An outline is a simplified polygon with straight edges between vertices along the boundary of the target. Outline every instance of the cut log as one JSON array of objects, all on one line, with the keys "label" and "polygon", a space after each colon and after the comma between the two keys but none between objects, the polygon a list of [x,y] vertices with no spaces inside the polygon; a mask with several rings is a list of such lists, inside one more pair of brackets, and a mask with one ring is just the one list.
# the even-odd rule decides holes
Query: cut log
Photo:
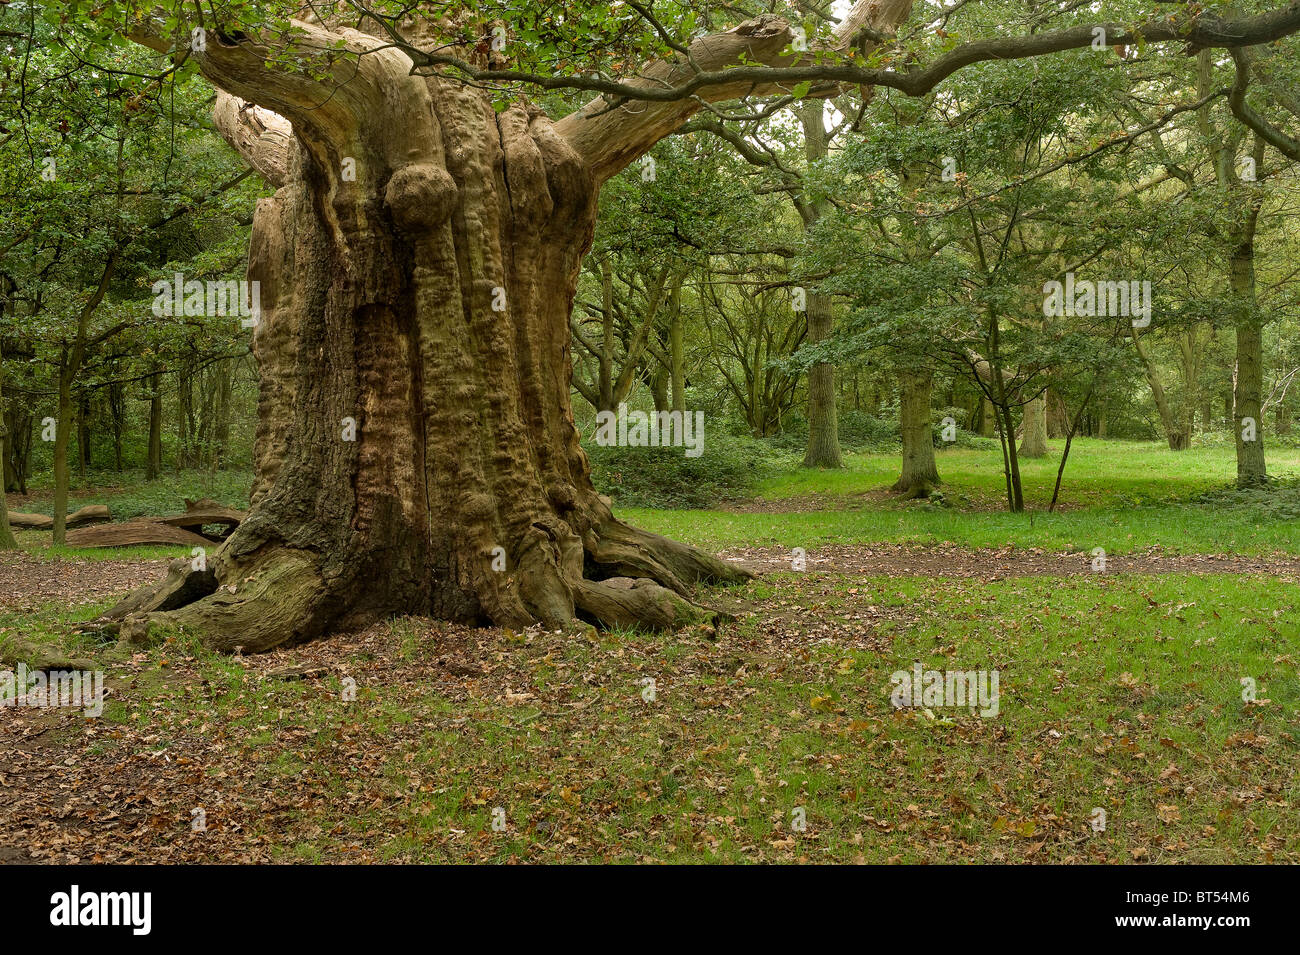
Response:
[{"label": "cut log", "polygon": [[[101,505],[87,505],[67,515],[65,522],[66,527],[71,528],[111,520],[109,506]],[[53,526],[53,518],[46,515],[14,512],[8,514],[11,526],[28,529],[50,530]]]},{"label": "cut log", "polygon": [[70,547],[116,547],[147,544],[168,545],[172,544],[208,546],[214,543],[208,539],[183,528],[173,526],[145,519],[124,523],[103,525],[79,529],[66,535],[66,545]]},{"label": "cut log", "polygon": [[53,525],[53,519],[46,515],[17,512],[10,511],[8,515],[10,525],[16,528],[50,530]]}]

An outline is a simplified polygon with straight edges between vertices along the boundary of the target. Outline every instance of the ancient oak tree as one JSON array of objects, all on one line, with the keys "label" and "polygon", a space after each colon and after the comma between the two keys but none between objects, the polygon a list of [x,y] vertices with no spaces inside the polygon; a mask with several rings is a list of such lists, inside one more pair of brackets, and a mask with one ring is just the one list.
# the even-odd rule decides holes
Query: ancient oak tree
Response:
[{"label": "ancient oak tree", "polygon": [[[449,70],[417,69],[409,50],[438,49],[449,24],[417,18],[400,23],[402,49],[392,43],[390,24],[320,22],[310,17],[292,22],[293,70],[272,36],[208,24],[204,45],[188,51],[220,94],[213,116],[222,135],[278,191],[256,208],[247,278],[260,283],[261,315],[253,334],[261,386],[250,514],[223,546],[199,560],[178,562],[164,583],[135,594],[108,614],[136,632],[154,622],[192,627],[214,648],[260,650],[384,616],[407,613],[515,627],[565,627],[580,619],[608,625],[680,626],[714,616],[690,598],[695,582],[742,580],[744,572],[699,550],[625,525],[593,487],[570,407],[570,316],[581,259],[592,241],[598,192],[602,184],[687,120],[705,102],[764,92],[754,82],[710,82],[688,97],[662,102],[596,100],[558,121],[524,100],[497,111],[488,91]],[[664,86],[740,64],[799,64],[788,23],[766,16],[692,43],[688,54],[653,64],[637,82]],[[889,28],[906,16],[911,0],[882,0],[856,8],[837,36]],[[145,20],[131,37],[164,53],[176,46]]]},{"label": "ancient oak tree", "polygon": [[[520,70],[494,59],[491,43],[463,44],[466,29],[488,39],[509,25],[421,18],[380,19],[362,2],[324,5],[348,17],[318,19],[309,4],[288,24],[262,28],[214,19],[214,5],[176,3],[204,34],[200,45],[164,16],[136,17],[128,35],[162,53],[191,60],[219,91],[214,117],[223,136],[278,191],[257,206],[247,276],[260,283],[262,312],[253,340],[262,379],[250,515],[217,551],[177,565],[164,583],[137,593],[108,614],[132,635],[158,621],[194,628],[214,647],[260,650],[392,614],[408,613],[502,625],[564,627],[577,621],[672,628],[713,616],[690,599],[695,582],[743,577],[732,564],[618,521],[592,484],[570,408],[569,316],[582,257],[591,242],[600,186],[710,102],[760,95],[823,96],[849,85],[886,86],[919,96],[971,63],[1083,49],[1093,43],[1095,24],[969,42],[921,60],[895,50],[896,70],[868,58],[910,14],[912,0],[859,0],[823,43],[806,50],[785,19],[768,14],[683,46],[641,4],[628,2],[665,41],[668,53],[626,80]],[[1300,30],[1300,0],[1234,21],[1192,7],[1133,26],[1104,24],[1112,44],[1175,42],[1181,49],[1251,47]],[[520,98],[498,111],[492,97],[503,87],[586,89],[602,95],[560,119]]]}]

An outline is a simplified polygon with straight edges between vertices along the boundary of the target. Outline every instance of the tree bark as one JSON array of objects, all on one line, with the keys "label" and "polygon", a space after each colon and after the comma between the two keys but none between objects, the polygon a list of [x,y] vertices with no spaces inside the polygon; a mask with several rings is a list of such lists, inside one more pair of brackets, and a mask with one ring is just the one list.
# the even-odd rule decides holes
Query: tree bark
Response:
[{"label": "tree bark", "polygon": [[161,374],[155,371],[149,378],[150,397],[148,431],[148,441],[146,459],[146,481],[154,481],[160,476],[162,468],[162,444],[161,440],[162,422]]},{"label": "tree bark", "polygon": [[[17,543],[9,523],[7,504],[4,487],[0,485],[0,550],[17,549]],[[2,348],[0,350],[0,455],[7,455],[8,433],[8,427],[6,421],[6,407],[3,395],[4,369]]]},{"label": "tree bark", "polygon": [[1243,488],[1265,485],[1268,480],[1263,436],[1264,424],[1262,411],[1263,393],[1263,350],[1262,341],[1263,323],[1257,307],[1254,259],[1254,237],[1259,208],[1256,204],[1250,209],[1229,262],[1230,283],[1240,314],[1236,323],[1236,344],[1237,372],[1234,389],[1235,438],[1237,454],[1237,486]]},{"label": "tree bark", "polygon": [[901,476],[891,489],[907,498],[927,497],[940,482],[934,454],[931,408],[932,370],[904,370],[900,376],[900,399],[903,458]]},{"label": "tree bark", "polygon": [[[817,362],[808,371],[808,417],[809,435],[803,467],[839,468],[844,466],[838,438],[838,423],[835,366],[828,362]],[[797,111],[804,131],[805,153],[810,167],[827,156],[829,147],[823,102],[816,99],[803,103]],[[805,299],[808,342],[813,347],[831,338],[833,331],[833,312],[830,297],[820,292],[808,290]],[[804,201],[800,209],[806,239],[830,206],[825,199]]]},{"label": "tree bark", "polygon": [[1042,392],[1030,400],[1023,408],[1022,427],[1022,438],[1019,450],[1019,456],[1032,458],[1043,457],[1048,454],[1047,439],[1047,407],[1046,392]]}]

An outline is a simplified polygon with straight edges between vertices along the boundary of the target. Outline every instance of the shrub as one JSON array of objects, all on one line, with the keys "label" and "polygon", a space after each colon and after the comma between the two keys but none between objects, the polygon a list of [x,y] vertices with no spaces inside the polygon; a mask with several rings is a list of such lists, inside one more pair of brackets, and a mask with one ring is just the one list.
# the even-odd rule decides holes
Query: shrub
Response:
[{"label": "shrub", "polygon": [[741,500],[752,495],[755,482],[772,469],[771,453],[761,441],[719,433],[708,433],[703,444],[703,453],[697,457],[687,457],[682,447],[603,447],[588,439],[582,443],[592,465],[594,485],[621,505],[685,509],[710,507],[722,502]]}]

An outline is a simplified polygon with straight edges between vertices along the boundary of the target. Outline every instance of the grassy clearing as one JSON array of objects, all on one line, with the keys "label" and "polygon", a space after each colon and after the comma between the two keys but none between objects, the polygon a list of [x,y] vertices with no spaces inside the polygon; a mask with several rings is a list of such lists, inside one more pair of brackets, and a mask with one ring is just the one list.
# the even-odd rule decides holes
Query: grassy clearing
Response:
[{"label": "grassy clearing", "polygon": [[[1118,555],[1158,546],[1174,553],[1300,554],[1300,502],[1293,487],[1274,495],[1284,502],[1279,508],[1268,495],[1205,503],[1197,498],[1230,485],[1236,470],[1232,447],[1204,447],[1177,453],[1155,443],[1109,442],[1081,439],[1073,447],[1062,496],[1064,511],[1046,513],[1062,441],[1048,458],[1021,463],[1030,510],[1022,515],[1005,512],[1000,457],[985,450],[939,451],[938,466],[944,481],[944,503],[900,502],[884,492],[897,475],[896,455],[848,455],[846,469],[831,471],[792,468],[763,482],[755,509],[744,512],[620,508],[619,515],[650,530],[712,549],[771,544],[787,547],[866,543],[955,544],[974,548],[1035,547],[1059,551],[1090,551],[1097,546]],[[1300,450],[1270,450],[1270,473],[1284,481],[1293,481],[1300,466]]]},{"label": "grassy clearing", "polygon": [[[637,861],[1300,861],[1300,817],[1296,813],[1300,694],[1295,646],[1300,599],[1295,583],[1254,576],[1024,578],[993,583],[778,574],[714,597],[752,609],[714,643],[695,634],[588,633],[575,636],[447,628],[410,618],[301,650],[328,674],[296,683],[262,678],[280,660],[213,658],[182,639],[112,669],[120,691],[104,722],[66,720],[59,751],[78,760],[72,774],[93,789],[101,766],[142,777],[156,801],[108,827],[79,816],[75,782],[69,815],[88,848],[109,853],[139,813],[139,853],[197,859]],[[928,668],[1000,671],[1000,713],[988,719],[958,709],[894,710],[889,675],[916,662]],[[68,615],[51,608],[35,618],[0,618],[0,627],[41,625],[52,640]],[[188,833],[191,807],[207,811],[209,830],[201,839]],[[1087,819],[1096,806],[1107,811],[1107,831],[1091,833]],[[1257,680],[1259,704],[1243,703],[1241,677]],[[356,680],[357,701],[341,701],[344,676]],[[505,831],[491,828],[497,807],[504,809]]]},{"label": "grassy clearing", "polygon": [[[1073,442],[1062,485],[1060,505],[1067,508],[1101,508],[1111,510],[1179,502],[1234,482],[1236,474],[1235,449],[1230,445],[1206,445],[1175,453],[1159,442],[1133,442],[1078,438]],[[773,502],[812,494],[848,497],[882,490],[896,481],[901,463],[897,454],[848,454],[844,470],[831,471],[790,468],[759,484],[759,498]],[[1005,508],[1005,487],[999,450],[941,449],[936,452],[938,470],[945,483],[945,496],[959,509]],[[1044,510],[1051,498],[1064,441],[1053,440],[1046,458],[1019,460],[1027,507]],[[1300,449],[1268,447],[1269,474],[1283,479],[1300,476]]]},{"label": "grassy clearing", "polygon": [[1097,546],[1117,555],[1159,546],[1173,553],[1232,553],[1251,555],[1300,553],[1300,520],[1265,522],[1249,508],[1214,511],[1189,505],[1120,510],[1103,509],[1052,514],[966,513],[921,505],[902,510],[870,510],[761,513],[731,513],[716,511],[668,511],[626,508],[616,511],[622,519],[655,532],[714,550],[760,544],[810,548],[822,544],[891,543],[933,544],[950,543],[975,548],[1012,546],[1064,551],[1090,551]]}]

